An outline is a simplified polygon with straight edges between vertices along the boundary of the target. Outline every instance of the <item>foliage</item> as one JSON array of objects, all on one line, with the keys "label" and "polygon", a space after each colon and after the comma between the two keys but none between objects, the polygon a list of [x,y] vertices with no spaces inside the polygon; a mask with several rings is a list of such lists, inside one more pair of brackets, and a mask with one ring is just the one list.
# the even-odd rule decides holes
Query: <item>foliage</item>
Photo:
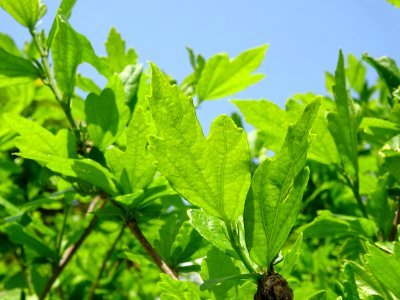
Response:
[{"label": "foliage", "polygon": [[[225,52],[206,59],[188,48],[192,71],[180,84],[152,63],[144,70],[134,49],[129,49],[116,29],[112,28],[105,44],[107,57],[98,57],[88,40],[67,22],[76,0],[63,0],[49,32],[36,32],[47,7],[39,0],[0,0],[0,6],[31,33],[30,46],[21,51],[7,34],[0,33],[0,179],[0,298],[6,299],[169,299],[293,299],[400,299],[400,248],[398,231],[400,214],[400,72],[395,61],[387,57],[374,58],[365,53],[361,59],[340,52],[335,74],[326,73],[327,95],[297,94],[288,99],[284,110],[268,100],[232,100],[248,123],[254,126],[254,132],[246,134],[239,114],[216,117],[206,138],[195,111],[202,102],[230,96],[262,79],[264,75],[252,73],[262,64],[267,45],[247,50],[231,60]],[[78,72],[79,64],[90,63],[108,81],[104,88]],[[377,71],[378,79],[373,85],[366,81],[367,66]]]}]

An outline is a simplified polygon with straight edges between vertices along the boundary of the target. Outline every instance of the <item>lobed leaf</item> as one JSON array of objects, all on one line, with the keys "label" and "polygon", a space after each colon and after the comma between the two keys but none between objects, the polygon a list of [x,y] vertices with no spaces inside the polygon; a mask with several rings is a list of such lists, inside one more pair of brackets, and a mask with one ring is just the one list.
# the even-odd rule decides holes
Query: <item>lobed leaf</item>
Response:
[{"label": "lobed leaf", "polygon": [[221,98],[234,94],[259,81],[264,78],[264,74],[250,74],[259,67],[264,57],[264,55],[268,45],[264,45],[259,47],[248,50],[242,53],[231,61],[226,53],[218,54],[209,59],[202,70],[201,75],[197,84],[197,93],[199,102]]},{"label": "lobed leaf", "polygon": [[136,64],[138,56],[133,48],[129,49],[127,53],[125,52],[126,48],[125,42],[122,38],[118,31],[113,27],[112,27],[109,33],[108,38],[105,44],[106,49],[108,56],[108,61],[110,65],[114,72],[118,73],[122,72],[127,65],[132,65]]},{"label": "lobed leaf", "polygon": [[166,77],[160,72],[156,66],[152,65],[153,72],[151,84],[151,95],[149,99],[149,106],[160,137],[151,136],[149,139],[151,151],[159,163],[159,169],[169,181],[174,189],[190,202],[205,209],[208,213],[225,221],[235,221],[242,213],[245,199],[250,182],[249,161],[249,153],[246,135],[242,129],[238,128],[228,116],[224,115],[215,119],[211,126],[210,134],[207,141],[203,134],[192,103],[176,86],[171,86]]}]

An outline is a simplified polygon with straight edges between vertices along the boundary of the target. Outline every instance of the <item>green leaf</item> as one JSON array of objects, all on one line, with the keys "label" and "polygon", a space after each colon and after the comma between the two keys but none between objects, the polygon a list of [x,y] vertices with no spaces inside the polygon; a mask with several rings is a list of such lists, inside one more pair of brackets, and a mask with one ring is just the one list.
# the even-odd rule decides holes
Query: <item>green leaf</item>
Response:
[{"label": "green leaf", "polygon": [[17,224],[13,223],[6,226],[2,227],[2,231],[4,231],[8,236],[10,240],[17,244],[22,245],[34,251],[42,257],[51,259],[55,259],[55,251],[50,248],[42,241],[30,233],[29,233],[21,226]]},{"label": "green leaf", "polygon": [[161,295],[161,300],[201,300],[200,296],[201,294],[199,288],[193,283],[189,281],[174,280],[165,274],[160,274],[161,281],[158,284],[163,291]]},{"label": "green leaf", "polygon": [[58,9],[58,13],[55,18],[54,20],[47,39],[47,44],[48,48],[52,48],[51,47],[54,37],[57,27],[57,19],[59,14],[65,17],[66,21],[70,18],[72,11],[72,10],[77,0],[62,0],[60,5]]},{"label": "green leaf", "polygon": [[190,220],[190,224],[198,231],[200,235],[221,251],[230,256],[236,259],[240,259],[237,254],[232,247],[230,242],[228,236],[227,230],[224,222],[217,218],[213,217],[209,215],[203,211],[198,209],[193,209],[188,211],[188,213]]},{"label": "green leaf", "polygon": [[108,56],[108,61],[111,67],[114,72],[118,73],[122,72],[127,65],[132,65],[136,63],[138,57],[134,49],[129,49],[127,53],[125,53],[126,47],[125,41],[123,40],[121,36],[116,29],[112,27],[109,33],[108,38],[105,44],[106,49]]},{"label": "green leaf", "polygon": [[400,8],[400,0],[385,0],[388,2],[395,6],[395,7]]},{"label": "green leaf", "polygon": [[326,300],[327,298],[327,294],[325,290],[320,290],[322,291],[319,291],[313,294],[308,298],[306,299],[309,300]]},{"label": "green leaf", "polygon": [[238,128],[228,116],[224,115],[219,117],[212,123],[209,138],[205,140],[191,100],[184,95],[176,86],[171,86],[166,77],[160,72],[156,66],[152,65],[153,71],[149,101],[150,108],[160,137],[151,136],[149,140],[151,151],[159,163],[159,169],[170,182],[172,187],[186,199],[193,204],[201,207],[209,213],[226,221],[234,221],[242,214],[245,199],[250,182],[249,159],[249,153],[246,135],[242,129]]},{"label": "green leaf", "polygon": [[254,126],[259,130],[261,130],[265,147],[274,151],[279,151],[282,146],[289,123],[287,113],[277,105],[270,101],[262,99],[263,100],[231,100],[232,103],[237,106],[245,118],[246,122]]},{"label": "green leaf", "polygon": [[369,56],[366,52],[363,56],[363,59],[369,64],[377,71],[379,75],[385,82],[390,91],[392,91],[400,86],[400,71],[397,66],[396,62],[392,59],[388,57],[384,56],[379,58],[374,58]]},{"label": "green leaf", "polygon": [[[15,145],[19,148],[21,156],[26,157],[26,155],[50,156],[69,157],[73,158],[77,157],[75,136],[70,132],[64,129],[60,130],[56,136],[35,122],[18,116],[4,115],[5,118],[10,127],[22,136],[15,138]],[[44,161],[47,161],[46,157]]]},{"label": "green leaf", "polygon": [[333,88],[336,104],[337,112],[330,112],[328,115],[328,127],[334,139],[341,159],[344,165],[345,169],[350,175],[355,176],[358,174],[357,147],[358,140],[357,133],[361,117],[359,106],[354,102],[346,88],[346,82],[343,53],[340,50],[339,58],[335,75],[335,85]]},{"label": "green leaf", "polygon": [[221,98],[234,94],[242,90],[264,78],[264,74],[250,74],[259,67],[264,57],[265,52],[268,46],[264,44],[263,46],[245,51],[231,61],[226,53],[218,54],[210,58],[206,63],[197,84],[197,93],[199,101],[209,100]]},{"label": "green leaf", "polygon": [[280,272],[280,274],[284,277],[286,277],[290,275],[295,266],[300,255],[301,245],[302,245],[303,233],[300,233],[300,234],[291,248],[285,253],[284,254],[284,259],[282,268]]},{"label": "green leaf", "polygon": [[[50,157],[46,167],[55,172],[65,176],[80,179],[97,187],[101,189],[108,194],[112,196],[115,196],[119,194],[118,190],[114,182],[114,178],[110,172],[105,168],[95,161],[88,159],[70,159],[58,157]],[[36,159],[33,156],[32,159]]]},{"label": "green leaf", "polygon": [[385,238],[388,239],[392,225],[393,215],[390,208],[388,200],[388,192],[387,192],[389,176],[386,174],[379,178],[375,189],[368,198],[367,204],[366,209],[367,207],[368,212],[374,219],[376,223],[382,231]]},{"label": "green leaf", "polygon": [[22,56],[21,52],[16,45],[12,38],[6,34],[0,32],[0,49],[1,49],[10,54],[16,56]]},{"label": "green leaf", "polygon": [[129,107],[133,110],[136,104],[137,100],[137,95],[141,78],[143,68],[142,64],[137,64],[135,65],[127,65],[124,69],[119,75],[120,78],[124,87],[125,92],[126,96],[126,102]]},{"label": "green leaf", "polygon": [[324,237],[339,237],[352,236],[356,235],[365,237],[370,238],[375,236],[378,230],[375,223],[373,221],[363,218],[359,218],[347,216],[340,218],[335,216],[329,211],[319,211],[318,213],[319,215],[310,223],[304,226],[303,229],[304,236],[309,237],[323,238]]},{"label": "green leaf", "polygon": [[147,147],[147,135],[152,133],[150,125],[146,122],[144,113],[142,107],[137,107],[127,129],[127,144],[126,151],[122,151],[115,147],[108,150],[105,153],[106,160],[112,171],[124,188],[124,193],[130,193],[142,189],[151,182],[152,179],[156,170],[155,166],[153,164],[153,159],[148,152]]},{"label": "green leaf", "polygon": [[366,72],[366,68],[354,55],[350,54],[349,53],[348,60],[348,66],[346,69],[346,74],[350,87],[354,89],[358,94],[361,94],[363,90],[365,82]]},{"label": "green leaf", "polygon": [[[210,291],[216,299],[235,299],[237,294],[237,286],[239,286],[240,282],[238,279],[234,279],[233,276],[238,276],[242,274],[242,270],[235,263],[235,262],[239,263],[240,262],[234,261],[229,257],[220,251],[213,247],[207,252],[207,256],[202,262],[200,275],[204,281],[215,279],[220,280],[221,278],[230,277],[231,280],[226,281],[222,282],[218,285],[214,285]],[[250,274],[253,276],[257,276],[259,274]]]},{"label": "green leaf", "polygon": [[214,278],[204,281],[204,282],[200,287],[201,290],[206,290],[210,289],[227,281],[231,280],[235,280],[252,279],[256,282],[257,280],[261,278],[261,275],[257,274],[240,274],[238,275],[233,275],[220,278]]},{"label": "green leaf", "polygon": [[311,139],[310,132],[317,116],[320,104],[319,98],[307,106],[298,122],[294,125],[289,127],[285,141],[280,152],[271,160],[265,160],[257,169],[253,177],[251,189],[245,205],[244,220],[247,247],[254,262],[261,266],[269,268],[270,264],[283,246],[297,217],[300,207],[303,193],[308,180],[309,171],[305,166],[306,158]]},{"label": "green leaf", "polygon": [[343,283],[344,291],[344,299],[353,300],[359,300],[360,298],[358,292],[357,287],[354,276],[354,272],[352,266],[348,263],[347,262],[344,266],[344,275],[345,279]]},{"label": "green leaf", "polygon": [[18,22],[22,25],[30,29],[30,30],[34,30],[35,26],[37,22],[44,14],[46,10],[46,6],[42,2],[41,0],[0,0],[0,6],[8,13]]},{"label": "green leaf", "polygon": [[357,279],[358,285],[361,289],[367,291],[367,294],[372,295],[377,295],[377,294],[381,295],[386,299],[393,299],[389,292],[382,283],[380,283],[378,279],[372,274],[370,270],[366,268],[369,265],[362,266],[357,263],[353,261],[348,262],[352,267],[354,273]]},{"label": "green leaf", "polygon": [[52,54],[54,66],[54,75],[57,81],[59,87],[65,98],[70,98],[74,92],[76,72],[79,65],[82,61],[82,55],[83,47],[80,38],[73,28],[61,16],[57,16],[57,27],[52,45]]},{"label": "green leaf", "polygon": [[94,93],[98,95],[102,94],[101,93],[101,90],[99,86],[92,80],[81,75],[82,74],[77,74],[76,79],[76,86],[83,91],[90,93]]},{"label": "green leaf", "polygon": [[399,259],[392,255],[384,252],[371,244],[367,244],[368,253],[365,257],[369,268],[379,281],[387,290],[395,295],[395,297],[400,298],[400,263]]},{"label": "green leaf", "polygon": [[103,150],[116,141],[126,125],[129,117],[129,110],[125,103],[125,93],[121,82],[118,76],[113,76],[110,80],[105,89],[98,95],[91,93],[88,96],[85,102],[85,108],[86,120],[88,124],[88,132],[94,144],[101,150]]},{"label": "green leaf", "polygon": [[4,87],[12,85],[20,84],[35,80],[39,75],[38,71],[32,63],[28,60],[18,56],[13,55],[0,48],[0,87]]}]

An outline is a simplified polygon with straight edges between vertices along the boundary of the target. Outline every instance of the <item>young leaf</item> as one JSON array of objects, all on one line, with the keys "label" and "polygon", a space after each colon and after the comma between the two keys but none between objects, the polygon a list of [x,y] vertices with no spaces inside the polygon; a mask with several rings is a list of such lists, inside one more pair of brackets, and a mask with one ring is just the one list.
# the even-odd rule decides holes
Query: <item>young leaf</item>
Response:
[{"label": "young leaf", "polygon": [[137,107],[127,129],[127,145],[125,153],[117,148],[112,148],[106,151],[105,156],[110,168],[124,188],[124,193],[131,193],[144,188],[152,179],[156,170],[155,166],[153,164],[153,159],[148,152],[147,147],[147,135],[151,133],[151,126],[146,122],[144,113],[142,107]]},{"label": "young leaf", "polygon": [[88,132],[94,143],[100,150],[104,150],[108,146],[112,144],[119,136],[126,126],[129,116],[129,110],[125,103],[125,95],[124,88],[121,81],[117,75],[111,77],[108,84],[99,96],[93,93],[89,94],[85,102],[85,108],[86,120],[88,124]]},{"label": "young leaf", "polygon": [[368,267],[380,282],[387,290],[392,293],[398,298],[400,298],[400,263],[399,259],[392,254],[392,255],[386,253],[374,246],[369,244],[367,244],[368,253],[365,257]]},{"label": "young leaf", "polygon": [[27,82],[32,81],[39,77],[38,71],[32,63],[28,60],[21,57],[10,54],[0,47],[0,87],[3,87],[11,85],[20,84]]},{"label": "young leaf", "polygon": [[126,54],[125,49],[126,47],[125,42],[122,38],[118,31],[113,27],[112,27],[109,33],[108,38],[105,44],[106,49],[108,56],[108,61],[110,65],[114,72],[118,73],[122,72],[127,65],[132,65],[136,63],[138,57],[134,49],[130,48]]},{"label": "young leaf", "polygon": [[193,209],[188,211],[188,213],[190,220],[190,224],[198,231],[201,236],[207,240],[214,246],[226,254],[234,258],[240,260],[237,254],[232,247],[228,237],[227,230],[225,226],[224,222],[217,218],[213,217],[209,215],[203,211],[198,209]]},{"label": "young leaf", "polygon": [[12,55],[21,57],[22,55],[21,51],[20,51],[12,38],[8,35],[0,32],[0,49],[1,49]]},{"label": "young leaf", "polygon": [[310,132],[318,113],[320,103],[319,99],[307,105],[297,124],[289,127],[287,135],[281,150],[272,160],[265,160],[257,169],[253,177],[251,189],[245,205],[244,220],[247,247],[254,262],[261,266],[269,268],[270,264],[286,241],[292,227],[297,218],[301,203],[302,195],[308,180],[309,170],[305,167],[307,152],[310,145]]},{"label": "young leaf", "polygon": [[170,182],[173,188],[191,203],[201,207],[209,213],[226,221],[235,221],[242,212],[250,181],[249,156],[246,134],[226,115],[220,116],[212,123],[209,138],[205,140],[191,100],[184,95],[176,86],[171,86],[167,79],[156,66],[152,65],[153,71],[149,101],[150,108],[160,137],[151,136],[149,140],[150,144],[150,149],[159,163],[159,169]]},{"label": "young leaf", "polygon": [[[73,8],[77,0],[62,0],[58,10],[58,14],[60,14],[65,17],[66,21],[70,18],[72,11]],[[52,44],[57,27],[57,21],[58,15],[56,15],[49,33],[47,40],[47,47],[50,48]]]},{"label": "young leaf", "polygon": [[8,13],[17,21],[22,25],[32,30],[34,29],[37,22],[44,14],[46,10],[46,6],[42,2],[41,0],[0,0],[0,6]]},{"label": "young leaf", "polygon": [[259,81],[264,78],[264,74],[250,74],[259,67],[264,57],[265,52],[268,46],[264,45],[257,48],[254,48],[241,53],[241,54],[232,60],[231,61],[226,53],[218,54],[210,58],[206,63],[197,84],[197,93],[199,102],[221,98],[234,94]]},{"label": "young leaf", "polygon": [[348,60],[348,66],[346,69],[346,73],[350,87],[354,89],[358,94],[361,94],[363,90],[365,82],[366,70],[366,68],[361,61],[358,60],[354,55],[350,54],[349,53]]},{"label": "young leaf", "polygon": [[335,75],[335,85],[333,88],[336,104],[337,112],[330,112],[328,115],[328,127],[334,139],[340,156],[346,170],[351,176],[358,176],[357,145],[357,132],[361,117],[359,106],[354,102],[346,88],[346,82],[344,62],[343,54],[340,50],[339,58]]},{"label": "young leaf", "polygon": [[309,300],[326,300],[327,298],[327,294],[325,290],[320,290],[322,291],[319,291],[313,294],[308,298],[306,299]]},{"label": "young leaf", "polygon": [[61,16],[57,16],[57,27],[51,49],[54,65],[54,75],[61,90],[64,97],[69,98],[73,95],[74,91],[76,73],[78,66],[82,61],[82,55],[83,47],[80,38],[73,28]]},{"label": "young leaf", "polygon": [[384,80],[390,91],[392,91],[400,86],[400,71],[397,66],[396,62],[392,59],[388,57],[384,56],[379,58],[374,58],[369,56],[365,53],[363,56],[363,59],[374,68],[378,73],[380,77]]},{"label": "young leaf", "polygon": [[299,256],[300,256],[300,251],[302,243],[303,235],[303,233],[300,233],[300,234],[291,248],[284,255],[284,259],[282,268],[280,272],[280,274],[284,277],[286,277],[290,275],[296,264]]},{"label": "young leaf", "polygon": [[237,106],[245,118],[246,122],[254,126],[261,131],[266,148],[270,149],[277,152],[282,146],[289,123],[287,113],[277,105],[270,101],[262,99],[263,100],[231,100],[232,103]]}]

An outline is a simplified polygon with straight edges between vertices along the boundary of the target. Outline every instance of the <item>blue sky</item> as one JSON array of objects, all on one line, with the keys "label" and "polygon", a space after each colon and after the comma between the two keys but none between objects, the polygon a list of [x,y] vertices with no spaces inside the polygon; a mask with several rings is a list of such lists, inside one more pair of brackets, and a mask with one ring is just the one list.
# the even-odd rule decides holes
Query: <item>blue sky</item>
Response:
[{"label": "blue sky", "polygon": [[[243,50],[267,43],[269,47],[265,59],[259,71],[268,75],[263,81],[230,98],[241,99],[256,99],[265,98],[283,106],[287,98],[294,93],[311,91],[324,94],[324,70],[334,71],[339,49],[342,48],[345,54],[352,53],[359,57],[362,53],[367,52],[373,56],[387,55],[400,62],[400,11],[383,0],[338,0],[324,1],[318,0],[284,1],[252,0],[247,1],[229,0],[213,0],[171,1],[151,0],[142,1],[122,0],[109,1],[99,0],[78,0],[73,12],[70,22],[75,29],[87,36],[99,55],[105,55],[104,42],[111,26],[116,27],[128,44],[137,50],[141,62],[152,61],[168,73],[179,80],[183,79],[191,70],[185,46],[189,46],[206,57],[221,52],[226,52],[231,56],[235,56]],[[199,118],[206,128],[217,115],[237,110],[227,99],[204,102],[198,110]],[[19,45],[30,38],[25,29],[0,10],[0,31],[11,35]],[[49,29],[59,1],[43,0],[48,6],[48,13],[43,20],[41,28]],[[83,67],[81,72],[95,78],[100,84],[104,84],[104,80],[88,67]],[[372,80],[375,76],[373,71],[369,70],[368,76]]]}]

